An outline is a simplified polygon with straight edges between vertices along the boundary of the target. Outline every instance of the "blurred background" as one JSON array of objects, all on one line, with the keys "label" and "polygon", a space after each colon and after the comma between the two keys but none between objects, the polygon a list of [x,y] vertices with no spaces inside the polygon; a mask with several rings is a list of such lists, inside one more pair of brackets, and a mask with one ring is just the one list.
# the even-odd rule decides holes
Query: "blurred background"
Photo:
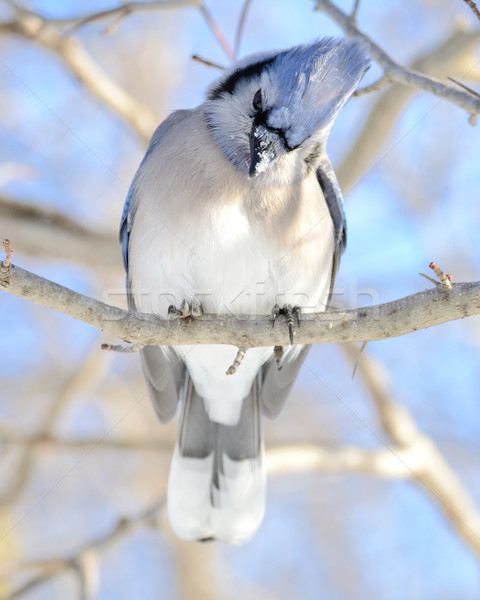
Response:
[{"label": "blurred background", "polygon": [[[149,403],[137,356],[101,352],[100,343],[117,342],[88,326],[26,300],[0,292],[0,597],[28,599],[253,599],[478,599],[480,595],[480,319],[475,317],[367,345],[353,377],[358,348],[325,345],[313,347],[282,415],[265,426],[270,471],[267,512],[258,534],[244,547],[180,542],[172,534],[162,507],[177,422],[161,428]],[[87,20],[78,18],[120,6],[116,0],[22,0],[18,2],[0,1],[0,238],[11,238],[16,264],[89,296],[123,305],[124,274],[117,234],[124,198],[154,127],[173,110],[197,106],[219,71],[191,59],[192,53],[225,66],[229,61],[218,42],[219,32],[233,46],[245,0],[205,0],[206,11],[193,6]],[[332,130],[328,149],[344,191],[349,227],[348,246],[337,278],[335,302],[345,308],[386,302],[433,286],[419,275],[433,259],[458,282],[480,280],[479,133],[459,107],[425,92],[392,84],[349,101]],[[398,61],[445,81],[449,75],[480,91],[480,23],[462,0],[371,0],[358,3],[358,26]],[[339,27],[309,1],[252,0],[237,55],[306,42],[323,35],[341,35]],[[382,73],[374,64],[363,83],[374,82]],[[337,5],[349,13],[354,2],[342,0]]]}]

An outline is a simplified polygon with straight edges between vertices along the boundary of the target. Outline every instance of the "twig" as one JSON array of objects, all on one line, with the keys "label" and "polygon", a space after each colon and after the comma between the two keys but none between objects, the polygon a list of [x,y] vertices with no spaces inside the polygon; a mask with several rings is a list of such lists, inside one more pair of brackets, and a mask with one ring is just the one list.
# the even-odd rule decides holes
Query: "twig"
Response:
[{"label": "twig", "polygon": [[[36,454],[34,449],[39,442],[51,439],[53,429],[59,416],[69,401],[79,390],[83,390],[95,384],[101,377],[103,373],[102,366],[106,360],[95,343],[81,365],[77,365],[73,374],[68,375],[61,388],[54,398],[46,413],[38,427],[37,433],[29,438],[24,438],[25,447],[15,471],[13,480],[0,496],[0,503],[2,510],[6,510],[15,500],[30,477],[34,464]],[[13,442],[11,435],[0,432],[0,440]],[[96,443],[92,442],[90,446]]]},{"label": "twig", "polygon": [[[415,93],[415,88],[394,83],[379,95],[369,112],[364,125],[336,170],[338,179],[344,192],[358,183],[372,161],[382,147],[399,115],[409,100]],[[474,31],[454,30],[450,36],[434,49],[414,60],[409,67],[413,70],[443,77],[446,72],[460,70],[464,73],[466,60],[470,56],[474,65],[474,53],[480,38],[480,31]],[[469,75],[480,72],[472,67],[468,70]]]},{"label": "twig", "polygon": [[234,57],[238,59],[239,50],[246,22],[247,15],[251,4],[252,0],[245,0],[239,20],[235,37],[234,46]]},{"label": "twig", "polygon": [[429,265],[429,266],[435,273],[439,279],[441,283],[441,285],[445,288],[449,290],[452,289],[452,275],[450,274],[444,274],[442,270],[437,266],[435,262],[432,261]]},{"label": "twig", "polygon": [[475,97],[480,98],[480,94],[471,88],[467,86],[459,81],[453,78],[454,77],[447,76],[447,80],[448,79],[454,83],[467,91],[475,96]]},{"label": "twig", "polygon": [[104,437],[67,438],[56,435],[50,432],[31,435],[26,435],[19,433],[6,430],[0,430],[0,440],[2,444],[8,445],[42,447],[48,447],[74,450],[94,447],[95,451],[113,449],[130,451],[135,450],[142,451],[146,450],[156,452],[172,452],[172,444],[163,438],[129,437],[116,438]]},{"label": "twig", "polygon": [[78,40],[67,38],[53,30],[48,19],[22,11],[17,11],[13,22],[0,24],[0,31],[6,31],[28,39],[53,52],[63,61],[74,75],[98,98],[107,106],[126,121],[139,135],[144,143],[148,142],[158,122],[157,118],[147,106],[134,98],[100,68],[97,62],[87,52]]},{"label": "twig", "polygon": [[355,0],[354,5],[350,14],[351,19],[356,23],[357,22],[358,12],[360,4],[360,0]]},{"label": "twig", "polygon": [[437,80],[402,66],[396,62],[377,44],[359,30],[350,16],[341,10],[329,0],[317,0],[316,8],[323,11],[337,23],[350,38],[358,40],[364,47],[368,53],[384,70],[385,75],[394,81],[410,86],[422,89],[451,102],[464,109],[470,114],[480,114],[480,100],[466,93],[457,91]]},{"label": "twig", "polygon": [[476,3],[472,0],[463,0],[471,9],[472,11],[479,20],[480,20],[480,12],[476,5]]},{"label": "twig", "polygon": [[204,17],[214,36],[217,41],[230,61],[235,61],[235,55],[218,24],[217,24],[212,15],[205,5],[203,3],[198,6],[200,11]]},{"label": "twig", "polygon": [[[142,2],[124,2],[120,5],[111,9],[76,17],[58,18],[48,18],[41,15],[37,15],[49,25],[61,27],[70,27],[70,33],[85,25],[119,16],[124,17],[139,12],[147,12],[159,10],[172,10],[191,7],[197,7],[201,5],[204,0],[151,0]],[[28,11],[22,8],[28,15],[37,14],[32,11]]]},{"label": "twig", "polygon": [[[156,315],[129,312],[85,296],[20,268],[12,264],[7,278],[0,289],[31,300],[78,319],[127,342],[157,345],[173,345],[202,343],[215,344],[227,344],[243,348],[266,346],[285,346],[290,344],[287,326],[272,328],[270,314],[253,318],[249,315],[204,315],[191,320],[162,318]],[[480,282],[452,284],[452,289],[447,292],[441,287],[414,294],[395,301],[373,306],[346,310],[303,314],[300,328],[296,331],[295,344],[377,340],[403,335],[417,330],[480,313]]]},{"label": "twig", "polygon": [[363,95],[377,91],[381,89],[386,85],[391,82],[387,76],[383,75],[379,79],[365,87],[356,89],[352,95],[356,97],[359,97]]},{"label": "twig", "polygon": [[94,269],[98,273],[114,270],[118,273],[123,269],[120,256],[117,236],[112,232],[95,231],[80,224],[65,215],[54,210],[31,203],[15,201],[0,195],[0,233],[8,233],[10,239],[15,240],[15,250],[17,254],[30,255],[37,258],[67,261]]},{"label": "twig", "polygon": [[[56,575],[71,569],[85,573],[85,569],[91,555],[106,551],[117,543],[119,539],[129,534],[134,528],[143,523],[152,526],[156,524],[159,511],[165,506],[163,497],[133,517],[120,518],[112,529],[104,535],[95,540],[87,542],[84,546],[80,547],[76,553],[69,557],[61,557],[53,559],[35,561],[22,563],[4,564],[0,567],[0,576],[10,576],[19,571],[35,569],[42,573],[9,595],[5,600],[12,600],[21,597],[23,593],[46,582]],[[87,583],[81,581],[80,586],[91,585],[87,578]]]},{"label": "twig", "polygon": [[6,239],[3,241],[3,245],[6,253],[6,257],[2,263],[2,269],[4,269],[8,271],[13,253],[13,251],[10,245],[10,239]]},{"label": "twig", "polygon": [[434,285],[437,286],[441,285],[440,284],[437,280],[433,278],[426,274],[419,272],[418,275],[426,279]]},{"label": "twig", "polygon": [[203,58],[195,54],[191,56],[191,60],[193,60],[201,63],[209,67],[215,68],[221,70],[225,70],[225,67],[219,64],[209,60]]},{"label": "twig", "polygon": [[[389,452],[396,455],[410,473],[411,477],[429,493],[439,505],[457,531],[476,553],[480,556],[480,514],[473,500],[467,490],[454,471],[447,463],[433,440],[419,430],[412,416],[405,408],[394,403],[390,397],[386,376],[381,364],[365,355],[359,363],[359,369],[376,405],[383,428],[393,440],[396,446],[389,448]],[[356,350],[349,345],[343,345],[342,349],[355,361]],[[396,454],[401,447],[407,455]],[[410,462],[409,456],[415,457],[414,461]]]},{"label": "twig", "polygon": [[353,380],[357,371],[358,366],[359,362],[361,359],[366,347],[368,343],[369,342],[363,342],[360,347],[358,351],[358,355],[354,363],[353,369],[352,372],[352,380]]}]

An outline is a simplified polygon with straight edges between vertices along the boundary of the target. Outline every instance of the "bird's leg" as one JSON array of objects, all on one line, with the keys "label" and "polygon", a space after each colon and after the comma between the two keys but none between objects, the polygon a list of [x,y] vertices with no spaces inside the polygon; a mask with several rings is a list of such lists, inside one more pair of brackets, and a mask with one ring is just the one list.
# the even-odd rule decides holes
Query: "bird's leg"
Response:
[{"label": "bird's leg", "polygon": [[197,298],[193,298],[191,301],[184,299],[179,309],[175,305],[170,305],[168,309],[168,317],[178,318],[198,317],[204,314],[202,304]]},{"label": "bird's leg", "polygon": [[233,363],[228,369],[226,372],[226,375],[231,375],[235,373],[242,362],[244,357],[247,350],[247,348],[239,348],[237,352],[236,357]]},{"label": "bird's leg", "polygon": [[[300,327],[300,315],[301,311],[300,307],[287,304],[282,307],[276,304],[272,310],[272,326],[274,326],[276,320],[279,315],[284,315],[287,321],[288,328],[289,332],[290,344],[293,345],[294,341],[293,339],[296,333],[295,326],[295,318],[297,322],[297,327]],[[278,367],[278,361],[277,364]]]}]

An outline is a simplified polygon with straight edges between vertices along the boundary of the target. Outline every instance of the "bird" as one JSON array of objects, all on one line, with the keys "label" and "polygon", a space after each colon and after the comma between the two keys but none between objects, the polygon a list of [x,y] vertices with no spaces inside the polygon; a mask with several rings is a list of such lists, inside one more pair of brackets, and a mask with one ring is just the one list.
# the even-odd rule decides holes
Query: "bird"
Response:
[{"label": "bird", "polygon": [[[156,129],[130,187],[122,215],[120,231],[130,310],[173,318],[194,318],[203,313],[218,315],[272,315],[272,323],[282,312],[288,320],[291,340],[302,314],[325,310],[329,304],[340,259],[346,244],[346,220],[340,188],[325,147],[333,122],[369,67],[369,60],[360,42],[331,37],[325,37],[284,50],[259,52],[237,61],[208,86],[204,102],[193,109],[173,111]],[[180,539],[244,544],[254,536],[264,517],[266,502],[266,474],[262,417],[274,418],[281,412],[310,346],[248,348],[235,373],[227,376],[225,369],[234,362],[239,349],[229,345],[195,344],[174,346],[145,346],[141,351],[141,364],[153,406],[161,424],[173,419],[180,405],[178,429],[168,480],[167,511],[172,529]]]}]

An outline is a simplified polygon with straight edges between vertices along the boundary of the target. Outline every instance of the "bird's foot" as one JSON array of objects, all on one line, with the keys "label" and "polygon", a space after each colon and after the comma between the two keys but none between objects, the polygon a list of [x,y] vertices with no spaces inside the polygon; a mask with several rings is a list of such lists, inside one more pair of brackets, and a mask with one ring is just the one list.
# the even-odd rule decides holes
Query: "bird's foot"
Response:
[{"label": "bird's foot", "polygon": [[[293,345],[294,341],[294,337],[296,333],[295,324],[295,319],[296,321],[297,327],[300,327],[300,317],[301,311],[300,307],[287,304],[281,307],[279,305],[275,305],[272,310],[272,328],[275,324],[275,322],[279,315],[284,315],[286,319],[288,327],[289,333],[290,344]],[[279,361],[277,361],[277,366],[278,368]]]},{"label": "bird's foot", "polygon": [[184,299],[179,309],[175,305],[170,305],[168,309],[168,317],[179,318],[198,317],[204,314],[202,304],[198,299],[195,298],[191,301]]}]

